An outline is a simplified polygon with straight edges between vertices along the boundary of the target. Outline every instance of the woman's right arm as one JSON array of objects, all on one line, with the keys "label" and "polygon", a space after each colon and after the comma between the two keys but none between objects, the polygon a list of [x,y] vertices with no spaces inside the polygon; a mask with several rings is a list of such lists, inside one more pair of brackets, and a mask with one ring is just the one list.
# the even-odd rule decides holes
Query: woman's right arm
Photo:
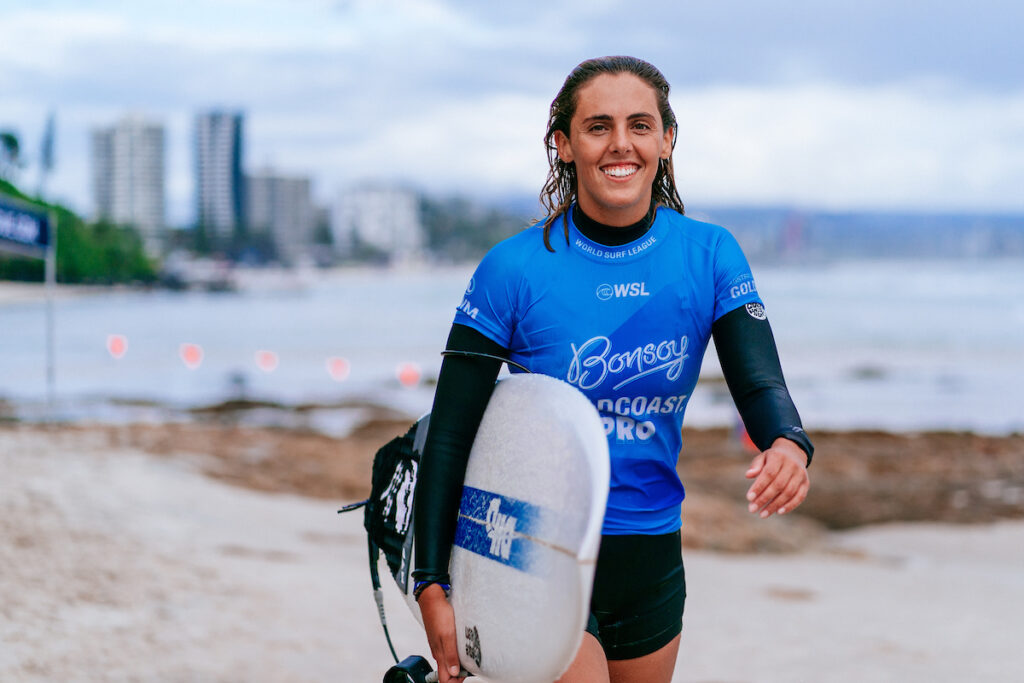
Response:
[{"label": "woman's right arm", "polygon": [[[441,584],[450,584],[448,568],[468,456],[502,363],[496,359],[459,355],[447,355],[443,360],[434,399],[422,461],[419,469],[415,510],[415,550],[416,566],[413,573],[419,605],[432,654],[437,663],[440,683],[444,683],[459,671],[454,615]],[[508,357],[508,351],[473,328],[454,323],[447,342],[447,350]]]}]

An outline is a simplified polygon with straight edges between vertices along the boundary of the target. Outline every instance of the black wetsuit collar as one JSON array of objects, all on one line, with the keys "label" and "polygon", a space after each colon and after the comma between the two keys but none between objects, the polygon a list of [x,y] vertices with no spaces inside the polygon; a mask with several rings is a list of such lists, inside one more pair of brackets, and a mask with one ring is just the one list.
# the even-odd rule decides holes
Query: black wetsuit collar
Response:
[{"label": "black wetsuit collar", "polygon": [[598,222],[586,215],[576,202],[572,208],[572,218],[575,225],[580,232],[591,241],[606,246],[620,246],[635,241],[644,235],[650,228],[653,223],[656,211],[653,204],[646,215],[639,221],[628,226],[621,227],[609,226]]}]

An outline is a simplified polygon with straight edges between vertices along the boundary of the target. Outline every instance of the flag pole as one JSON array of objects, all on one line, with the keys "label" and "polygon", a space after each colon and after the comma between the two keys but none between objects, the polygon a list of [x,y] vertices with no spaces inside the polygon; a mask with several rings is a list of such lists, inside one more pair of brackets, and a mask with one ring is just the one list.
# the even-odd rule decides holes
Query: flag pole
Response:
[{"label": "flag pole", "polygon": [[55,324],[54,301],[56,281],[57,222],[55,212],[50,212],[50,224],[51,228],[50,243],[47,248],[45,260],[46,325],[46,339],[47,353],[46,370],[48,414],[50,422],[56,422],[56,400],[55,345]]}]

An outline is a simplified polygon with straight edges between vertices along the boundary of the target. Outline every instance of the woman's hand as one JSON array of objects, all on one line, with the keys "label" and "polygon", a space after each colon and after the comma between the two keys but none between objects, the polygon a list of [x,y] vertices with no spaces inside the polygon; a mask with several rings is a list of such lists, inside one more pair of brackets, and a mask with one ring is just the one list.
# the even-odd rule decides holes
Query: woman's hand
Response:
[{"label": "woman's hand", "polygon": [[784,514],[793,510],[803,502],[807,495],[810,483],[806,465],[808,460],[805,453],[794,441],[781,437],[773,442],[772,446],[755,457],[745,475],[749,479],[755,479],[747,494],[748,508],[751,513],[760,512],[760,518],[766,518],[775,513]]},{"label": "woman's hand", "polygon": [[419,596],[418,603],[432,656],[435,660],[439,676],[439,683],[462,680],[458,678],[461,669],[458,655],[454,612],[442,587],[435,583],[426,587]]}]

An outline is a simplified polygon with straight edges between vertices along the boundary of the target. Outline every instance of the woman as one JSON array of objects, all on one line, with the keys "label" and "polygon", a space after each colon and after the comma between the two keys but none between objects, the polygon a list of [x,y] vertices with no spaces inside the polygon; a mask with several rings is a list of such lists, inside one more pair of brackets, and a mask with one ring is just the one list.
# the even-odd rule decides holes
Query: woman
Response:
[{"label": "woman", "polygon": [[726,379],[751,437],[761,450],[747,471],[749,510],[763,517],[790,512],[804,500],[810,484],[806,470],[813,451],[785,386],[774,341],[747,262],[735,240],[723,228],[687,219],[673,179],[672,154],[678,130],[665,79],[654,66],[632,57],[606,57],[583,62],[571,73],[552,104],[546,138],[550,170],[541,198],[550,212],[545,221],[495,246],[478,266],[451,330],[447,349],[481,355],[448,355],[442,364],[421,471],[416,513],[416,591],[428,638],[443,683],[459,672],[454,617],[447,599],[448,565],[466,459],[503,357],[575,385],[596,405],[608,434],[612,474],[588,626],[580,651],[560,682],[670,682],[679,646],[686,585],[680,551],[680,504],[685,493],[676,473],[683,410],[694,387],[708,339],[713,336]]}]

